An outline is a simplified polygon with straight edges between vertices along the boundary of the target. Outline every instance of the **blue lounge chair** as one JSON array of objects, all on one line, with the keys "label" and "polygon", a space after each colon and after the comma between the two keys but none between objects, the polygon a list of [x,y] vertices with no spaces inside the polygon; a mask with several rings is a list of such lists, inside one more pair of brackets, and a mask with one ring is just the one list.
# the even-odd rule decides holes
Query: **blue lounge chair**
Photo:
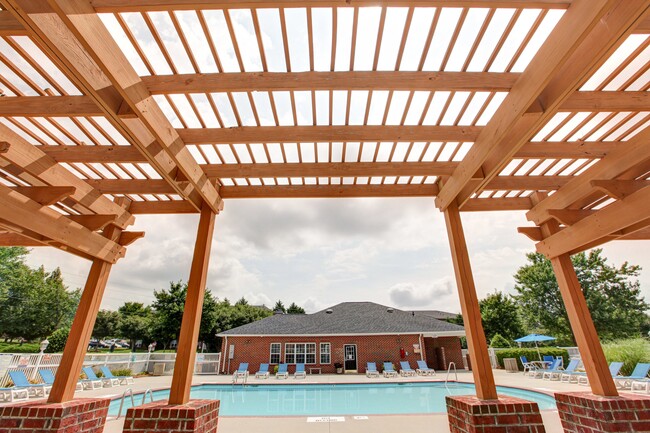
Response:
[{"label": "blue lounge chair", "polygon": [[302,378],[306,378],[305,365],[304,363],[299,363],[301,364],[296,364],[296,369],[294,375],[294,379],[296,379],[300,377]]},{"label": "blue lounge chair", "polygon": [[[610,373],[614,379],[617,376],[624,364],[624,362],[612,362],[609,367]],[[587,378],[586,372],[585,374],[579,375],[577,378],[577,383],[581,385],[588,385],[589,383],[588,376]]]},{"label": "blue lounge chair", "polygon": [[255,373],[255,378],[262,378],[266,379],[269,377],[269,373],[268,368],[269,370],[269,364],[267,363],[261,363],[258,372]]},{"label": "blue lounge chair", "polygon": [[[54,382],[55,378],[54,374],[49,370],[39,370],[38,372],[42,379],[44,384],[52,386]],[[78,390],[82,390],[83,388],[81,382],[78,381],[76,385],[76,389]]]},{"label": "blue lounge chair", "polygon": [[23,371],[18,370],[14,371],[10,371],[9,374],[14,385],[17,388],[27,389],[30,397],[44,397],[49,394],[50,389],[51,391],[51,386],[46,384],[31,384],[25,375]]},{"label": "blue lounge chair", "polygon": [[367,362],[366,371],[366,376],[369,377],[378,377],[379,373],[375,362]]},{"label": "blue lounge chair", "polygon": [[554,364],[555,359],[553,356],[549,355],[544,355],[543,358],[543,363],[545,368],[550,368],[550,366]]},{"label": "blue lounge chair", "polygon": [[550,367],[547,369],[539,369],[535,370],[533,374],[533,378],[542,378],[544,373],[550,370],[556,370],[560,367],[561,361],[562,363],[561,359],[558,359],[554,360]]},{"label": "blue lounge chair", "polygon": [[134,378],[131,376],[114,376],[112,372],[107,366],[104,366],[100,368],[100,369],[103,374],[104,377],[113,380],[117,380],[119,385],[123,384],[125,385],[130,383],[134,383]]},{"label": "blue lounge chair", "polygon": [[233,376],[233,380],[235,383],[238,379],[242,379],[246,380],[248,376],[249,372],[248,371],[248,363],[240,363],[238,369],[234,372]]},{"label": "blue lounge chair", "polygon": [[420,375],[434,375],[436,374],[435,370],[428,367],[425,361],[421,360],[417,360],[418,368],[416,369],[416,373]]},{"label": "blue lounge chair", "polygon": [[580,362],[579,358],[578,359],[571,360],[566,369],[560,366],[554,369],[544,370],[542,377],[544,379],[554,380],[555,377],[558,380],[560,380],[562,374],[570,373],[576,370]]},{"label": "blue lounge chair", "polygon": [[533,363],[528,361],[526,356],[520,356],[520,360],[523,366],[523,372],[525,376],[527,372],[529,376],[531,372],[534,372],[538,370],[538,366]]},{"label": "blue lounge chair", "polygon": [[617,387],[624,389],[631,388],[633,381],[641,381],[647,379],[648,373],[650,370],[650,363],[638,363],[633,371],[631,375],[627,376],[615,377],[615,382]]},{"label": "blue lounge chair", "polygon": [[284,363],[283,364],[279,364],[277,373],[276,374],[276,379],[282,378],[287,379],[288,377],[288,365]]},{"label": "blue lounge chair", "polygon": [[83,379],[81,380],[83,388],[87,390],[90,385],[90,389],[101,388],[105,386],[108,387],[113,387],[113,382],[109,379],[101,379],[96,376],[92,367],[83,367],[82,370],[85,375],[86,375],[87,379]]},{"label": "blue lounge chair", "polygon": [[384,366],[383,373],[384,377],[393,377],[397,376],[397,371],[394,370],[392,362],[384,362],[383,365]]},{"label": "blue lounge chair", "polygon": [[400,364],[400,375],[403,376],[415,376],[416,374],[415,370],[412,369],[408,361],[401,361]]},{"label": "blue lounge chair", "polygon": [[6,388],[2,387],[4,388],[0,388],[0,401],[5,402],[11,402],[24,401],[29,399],[29,389],[27,388],[12,387]]}]

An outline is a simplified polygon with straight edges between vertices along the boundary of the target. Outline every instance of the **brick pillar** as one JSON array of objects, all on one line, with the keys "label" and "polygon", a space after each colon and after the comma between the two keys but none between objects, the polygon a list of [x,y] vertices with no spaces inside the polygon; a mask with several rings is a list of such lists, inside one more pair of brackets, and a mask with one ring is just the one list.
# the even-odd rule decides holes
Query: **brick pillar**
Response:
[{"label": "brick pillar", "polygon": [[512,397],[501,397],[497,400],[481,400],[474,396],[467,395],[463,396],[446,396],[447,410],[451,433],[471,433],[478,432],[503,433],[546,433],[537,403],[532,402]]},{"label": "brick pillar", "polygon": [[565,432],[593,433],[600,432],[650,432],[650,395],[642,395],[626,394],[616,397],[605,397],[594,395],[588,392],[574,392],[572,393],[556,393],[555,396],[560,417]]},{"label": "brick pillar", "polygon": [[66,433],[73,427],[75,433],[101,433],[105,425],[110,399],[104,398],[81,398],[62,403],[48,403],[44,401],[34,402],[22,402],[0,407],[0,432],[25,433],[31,433],[37,431],[41,433]]},{"label": "brick pillar", "polygon": [[220,400],[203,400],[195,399],[183,405],[169,405],[167,400],[159,401],[128,409],[125,419],[123,433],[146,433],[150,432],[163,433],[167,432],[172,433],[216,433],[218,420]]}]

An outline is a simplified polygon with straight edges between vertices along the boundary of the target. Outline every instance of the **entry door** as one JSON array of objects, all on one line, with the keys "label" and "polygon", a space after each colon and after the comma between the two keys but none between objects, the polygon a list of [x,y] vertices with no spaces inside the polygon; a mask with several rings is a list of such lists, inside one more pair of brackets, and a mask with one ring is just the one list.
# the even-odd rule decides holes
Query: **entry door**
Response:
[{"label": "entry door", "polygon": [[346,371],[352,370],[357,371],[357,366],[356,345],[345,345],[344,348],[345,357],[345,361],[344,366]]}]

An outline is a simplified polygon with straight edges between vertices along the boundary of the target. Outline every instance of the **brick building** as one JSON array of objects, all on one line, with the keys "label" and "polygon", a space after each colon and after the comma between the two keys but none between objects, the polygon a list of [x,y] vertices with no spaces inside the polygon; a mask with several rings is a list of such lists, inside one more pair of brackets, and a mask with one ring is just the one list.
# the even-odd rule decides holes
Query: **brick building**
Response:
[{"label": "brick building", "polygon": [[269,363],[273,366],[282,363],[287,363],[291,373],[296,363],[305,363],[307,368],[320,368],[322,373],[335,373],[335,363],[341,363],[347,373],[365,373],[367,362],[376,362],[380,370],[383,362],[389,361],[398,366],[400,361],[408,361],[414,369],[417,360],[424,359],[430,368],[444,369],[450,361],[463,368],[460,338],[465,335],[464,327],[434,318],[426,312],[400,310],[369,302],[346,302],[312,314],[289,315],[279,314],[218,334],[222,339],[222,360],[221,371],[230,374],[243,362],[248,362],[250,371],[256,371],[260,363]]}]

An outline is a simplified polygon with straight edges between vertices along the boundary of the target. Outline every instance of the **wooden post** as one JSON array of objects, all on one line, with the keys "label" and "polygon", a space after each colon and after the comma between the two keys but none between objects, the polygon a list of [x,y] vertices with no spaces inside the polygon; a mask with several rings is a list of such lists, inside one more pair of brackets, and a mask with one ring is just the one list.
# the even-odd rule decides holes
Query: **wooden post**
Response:
[{"label": "wooden post", "polygon": [[447,208],[444,213],[460,300],[473,375],[476,387],[477,397],[483,400],[492,400],[498,398],[492,370],[488,354],[486,340],[482,325],[481,316],[468,253],[459,211],[456,203],[452,202]]},{"label": "wooden post", "polygon": [[[98,259],[94,259],[77,309],[51,391],[48,399],[48,403],[62,403],[73,399],[76,387],[99,309],[107,283],[112,265],[111,263]],[[105,237],[115,242],[119,240],[122,230],[112,224],[102,231]],[[123,198],[117,198],[115,202],[128,210],[130,200]]]},{"label": "wooden post", "polygon": [[208,205],[203,204],[197,234],[193,258],[191,266],[185,305],[179,338],[177,355],[175,363],[169,399],[169,404],[181,405],[188,402],[196,354],[196,347],[200,325],[211,245],[216,215]]},{"label": "wooden post", "polygon": [[[574,334],[593,394],[601,396],[618,396],[618,392],[610,372],[588,307],[569,254],[563,254],[550,259],[558,284],[572,330]],[[560,231],[559,223],[551,218],[540,226],[544,239]],[[533,204],[537,205],[546,196],[540,193],[536,193],[532,195]]]}]

